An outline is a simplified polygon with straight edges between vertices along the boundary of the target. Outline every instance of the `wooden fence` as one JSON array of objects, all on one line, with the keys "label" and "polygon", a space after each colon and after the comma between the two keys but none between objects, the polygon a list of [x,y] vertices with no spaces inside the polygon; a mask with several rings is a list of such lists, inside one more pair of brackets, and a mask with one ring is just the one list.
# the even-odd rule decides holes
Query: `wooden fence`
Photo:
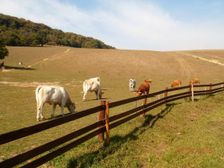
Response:
[{"label": "wooden fence", "polygon": [[[105,143],[109,144],[109,131],[114,128],[124,123],[141,115],[145,115],[145,113],[157,107],[179,99],[188,98],[193,101],[195,96],[208,95],[224,91],[224,82],[220,83],[212,84],[205,84],[190,86],[192,85],[174,88],[166,89],[146,95],[125,99],[118,101],[114,102],[102,101],[100,105],[96,107],[62,117],[28,127],[5,133],[0,135],[0,145],[5,144],[18,139],[29,136],[36,133],[76,120],[95,113],[98,113],[98,121],[92,124],[79,129],[59,138],[49,142],[30,150],[3,161],[0,164],[0,168],[7,167],[12,167],[20,164],[21,167],[36,167],[64,153],[69,150],[94,137],[98,135],[100,141],[104,141],[104,132],[106,135],[106,139]],[[109,116],[109,110],[113,108],[133,102],[140,101],[138,100],[143,100],[143,105],[139,106],[127,111],[111,116]],[[151,102],[147,103],[147,98],[160,97]],[[184,91],[180,93],[176,93],[173,91],[180,91]],[[32,159],[31,161],[27,162],[25,161]]]}]

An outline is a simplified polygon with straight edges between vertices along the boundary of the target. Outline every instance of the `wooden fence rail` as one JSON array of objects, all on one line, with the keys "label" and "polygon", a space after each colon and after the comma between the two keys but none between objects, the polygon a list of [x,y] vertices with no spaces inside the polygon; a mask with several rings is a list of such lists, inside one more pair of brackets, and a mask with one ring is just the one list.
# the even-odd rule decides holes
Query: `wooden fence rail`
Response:
[{"label": "wooden fence rail", "polygon": [[[44,130],[52,128],[78,119],[101,111],[101,116],[100,120],[92,124],[70,133],[64,136],[28,151],[17,155],[1,162],[0,167],[12,167],[22,163],[33,158],[36,158],[29,162],[30,163],[26,163],[21,167],[34,167],[39,166],[44,163],[60,155],[65,152],[90,139],[100,134],[102,139],[104,137],[104,133],[106,133],[106,143],[109,144],[109,131],[114,128],[151,110],[157,107],[170,102],[181,99],[194,96],[209,95],[220,92],[224,91],[224,82],[220,82],[222,83],[210,84],[194,85],[193,88],[198,88],[205,87],[210,89],[200,90],[192,90],[190,85],[176,88],[166,89],[160,91],[137,97],[130,98],[109,103],[108,101],[105,101],[99,106],[89,109],[73,114],[68,115],[64,117],[59,118],[32,126],[13,131],[6,133],[0,135],[0,144],[10,143],[12,141],[40,132]],[[109,114],[109,109],[137,101],[144,100],[143,105],[134,108],[124,112],[111,116]],[[147,104],[147,98],[151,98],[157,96],[163,94],[163,98],[152,101]],[[181,93],[175,93],[169,96],[169,93],[180,90],[183,90],[186,89],[188,90]],[[50,150],[53,150],[49,153],[46,153]],[[39,154],[42,156],[38,158]],[[53,149],[57,146],[57,149]]]},{"label": "wooden fence rail", "polygon": [[11,141],[16,140],[20,138],[34,134],[53,127],[58,126],[62,124],[67,123],[71,121],[73,121],[91,114],[93,114],[102,110],[103,106],[98,106],[96,107],[82,111],[78,113],[67,115],[64,117],[59,118],[48,121],[43,123],[37,124],[33,126],[28,127],[13,131],[3,134],[0,135],[0,145]]}]

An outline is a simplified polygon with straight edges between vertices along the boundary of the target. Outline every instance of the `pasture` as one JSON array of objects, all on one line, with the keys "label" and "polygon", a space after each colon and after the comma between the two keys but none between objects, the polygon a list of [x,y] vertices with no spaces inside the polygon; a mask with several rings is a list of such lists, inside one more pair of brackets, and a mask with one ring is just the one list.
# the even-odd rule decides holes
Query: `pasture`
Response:
[{"label": "pasture", "polygon": [[[151,91],[161,90],[168,86],[174,79],[178,79],[182,80],[183,85],[187,84],[191,78],[198,77],[202,83],[212,83],[224,81],[224,66],[216,64],[218,62],[223,62],[224,51],[189,51],[169,52],[114,50],[78,49],[63,47],[8,47],[9,51],[9,57],[5,59],[5,64],[10,67],[19,67],[16,69],[6,69],[6,71],[0,73],[0,88],[1,92],[0,103],[0,123],[1,121],[0,133],[6,132],[31,125],[36,124],[36,106],[34,94],[35,87],[39,84],[45,83],[64,86],[69,91],[71,98],[76,104],[78,111],[99,105],[100,101],[96,100],[93,93],[87,94],[87,102],[82,102],[82,81],[88,78],[97,76],[101,77],[101,81],[105,93],[102,98],[113,101],[135,96],[128,89],[128,80],[134,77],[137,81],[137,86],[145,79],[152,79]],[[221,94],[210,97],[203,97],[195,103],[179,101],[166,107],[163,106],[148,112],[146,119],[140,117],[129,122],[117,128],[111,132],[111,143],[109,147],[104,148],[98,143],[97,139],[93,139],[64,154],[48,163],[43,166],[52,167],[219,167],[224,164],[223,131],[224,103],[224,96]],[[0,160],[3,160],[9,157],[22,152],[49,141],[96,121],[96,115],[92,115],[84,120],[82,119],[54,128],[24,139],[13,142],[7,145],[0,146],[1,155]],[[120,111],[135,107],[135,104],[128,104],[126,107],[122,106],[111,111],[110,113],[119,113]],[[46,118],[50,119],[51,106],[46,105],[44,109]],[[153,115],[160,114],[162,115],[155,121],[151,120]],[[60,110],[57,106],[56,114],[60,115]],[[30,70],[22,69],[29,66]],[[206,58],[206,60],[196,58],[198,57]],[[23,65],[18,65],[18,62],[23,62]],[[213,62],[205,61],[207,60],[213,60]],[[151,122],[151,127],[147,125]]]}]

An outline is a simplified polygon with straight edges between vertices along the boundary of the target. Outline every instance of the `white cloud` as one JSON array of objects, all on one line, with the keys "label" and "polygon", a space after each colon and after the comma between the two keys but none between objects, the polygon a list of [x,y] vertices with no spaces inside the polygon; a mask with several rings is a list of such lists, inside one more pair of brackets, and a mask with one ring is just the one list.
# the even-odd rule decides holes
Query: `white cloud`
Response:
[{"label": "white cloud", "polygon": [[97,38],[117,48],[128,49],[170,50],[183,49],[194,49],[217,48],[224,48],[223,43],[224,45],[223,23],[209,21],[205,23],[198,21],[198,23],[186,23],[175,19],[170,16],[168,12],[163,10],[157,6],[153,5],[149,2],[145,1],[136,1],[98,0],[98,7],[90,10],[82,9],[77,6],[55,0],[17,0],[11,1],[5,0],[1,0],[0,12],[2,13],[25,18],[36,22],[40,22],[56,28]]}]

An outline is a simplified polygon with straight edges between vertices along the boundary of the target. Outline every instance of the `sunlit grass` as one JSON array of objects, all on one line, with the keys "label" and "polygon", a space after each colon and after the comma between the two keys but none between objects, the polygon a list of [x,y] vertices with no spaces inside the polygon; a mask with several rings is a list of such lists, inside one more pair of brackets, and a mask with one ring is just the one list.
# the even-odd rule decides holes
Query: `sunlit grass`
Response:
[{"label": "sunlit grass", "polygon": [[[76,104],[78,113],[81,110],[100,105],[100,101],[95,99],[95,95],[91,93],[87,95],[88,101],[83,102],[81,93],[83,80],[89,77],[100,76],[105,94],[102,96],[111,102],[122,99],[135,96],[135,94],[128,91],[128,78],[137,78],[138,84],[145,79],[153,79],[151,91],[156,91],[164,89],[175,79],[182,79],[184,85],[188,83],[189,78],[199,76],[203,83],[223,81],[223,67],[212,66],[208,68],[208,64],[183,56],[180,61],[176,58],[178,54],[174,53],[138,51],[107,50],[81,49],[72,49],[67,53],[63,52],[68,49],[64,47],[30,48],[10,47],[10,54],[5,63],[12,66],[17,66],[18,61],[22,60],[25,65],[33,65],[34,70],[12,70],[8,72],[0,72],[0,82],[18,82],[20,86],[0,83],[0,121],[1,125],[0,130],[0,134],[13,130],[36,124],[36,105],[34,93],[35,88],[34,84],[45,82],[64,86],[69,92],[72,99]],[[213,97],[202,97],[197,101],[193,103],[180,100],[168,106],[161,106],[149,112],[146,118],[138,117],[123,125],[111,130],[111,142],[109,146],[105,147],[94,138],[84,143],[47,163],[43,166],[58,167],[170,167],[220,167],[223,163],[224,154],[223,143],[223,122],[224,96],[221,94]],[[97,121],[97,114],[95,114],[42,132],[8,144],[0,146],[0,161],[60,137],[89,124]],[[130,103],[110,110],[110,115],[114,115],[135,107],[136,103]],[[47,104],[44,108],[44,114],[47,119],[50,119],[51,106]],[[60,115],[60,108],[57,107],[56,115]],[[50,60],[43,61],[46,57]],[[190,67],[189,72],[185,69]],[[151,98],[149,102],[156,98]],[[143,102],[138,101],[139,105]],[[160,113],[157,117],[153,117]]]}]

